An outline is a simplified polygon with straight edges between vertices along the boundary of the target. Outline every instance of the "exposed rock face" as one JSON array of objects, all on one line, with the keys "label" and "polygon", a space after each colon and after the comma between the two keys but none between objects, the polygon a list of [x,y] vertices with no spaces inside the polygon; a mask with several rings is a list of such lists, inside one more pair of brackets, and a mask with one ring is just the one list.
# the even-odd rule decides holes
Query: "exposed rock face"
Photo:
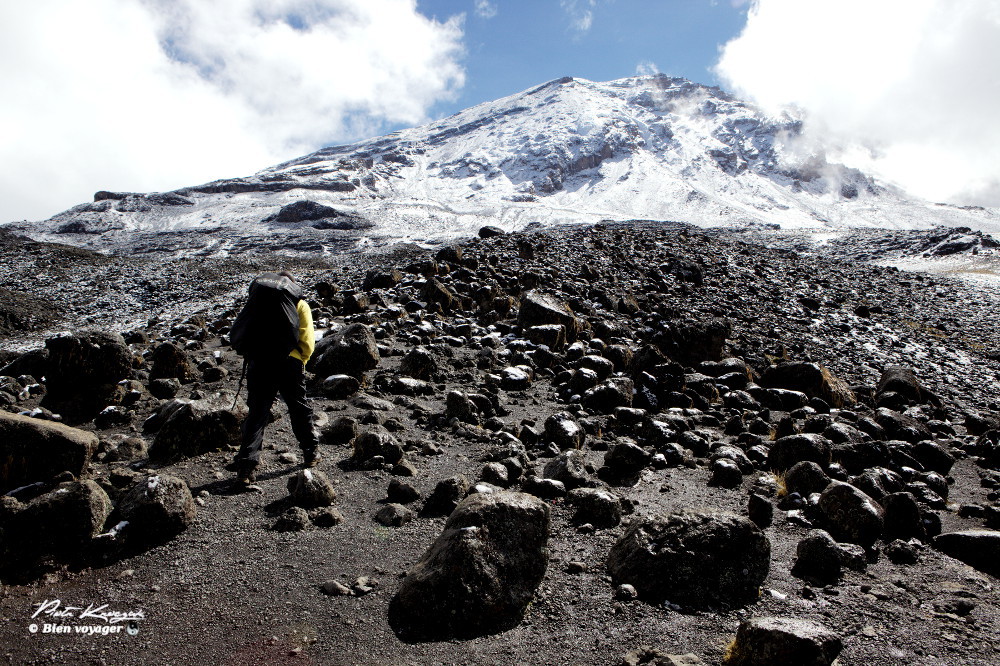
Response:
[{"label": "exposed rock face", "polygon": [[165,403],[145,424],[146,431],[157,431],[149,448],[150,459],[160,462],[173,462],[177,460],[228,447],[238,447],[241,442],[241,427],[247,413],[245,404],[240,399],[234,408],[231,394],[225,392],[200,400],[174,399]]},{"label": "exposed rock face", "polygon": [[645,519],[634,523],[613,547],[608,558],[608,570],[615,583],[633,584],[641,597],[652,602],[670,601],[683,606],[699,609],[740,607],[757,599],[760,587],[770,568],[770,542],[766,535],[749,520],[728,514],[709,514],[689,512]]},{"label": "exposed rock face", "polygon": [[0,411],[0,493],[31,483],[50,480],[61,472],[68,471],[77,477],[85,470],[98,446],[98,438],[92,433],[64,425]]},{"label": "exposed rock face", "polygon": [[801,666],[831,666],[842,649],[842,642],[839,636],[822,625],[808,620],[776,617],[761,617],[743,621],[738,629],[736,638],[724,661],[727,666],[762,666],[782,664]]},{"label": "exposed rock face", "polygon": [[271,223],[286,224],[318,220],[328,218],[338,218],[341,214],[336,209],[310,200],[299,200],[282,207],[278,212],[263,219],[264,223]]},{"label": "exposed rock face", "polygon": [[407,574],[390,606],[390,622],[397,634],[407,640],[440,640],[452,637],[469,637],[490,634],[516,626],[544,575],[548,561],[549,508],[544,502],[531,495],[503,491],[494,493],[472,495],[460,504],[449,518],[442,533]]},{"label": "exposed rock face", "polygon": [[110,521],[112,528],[120,521],[127,521],[128,525],[122,529],[122,534],[131,546],[144,546],[165,543],[184,530],[194,522],[197,512],[196,505],[186,482],[179,478],[162,474],[142,477],[124,493],[115,509]]},{"label": "exposed rock face", "polygon": [[309,367],[318,377],[326,377],[337,374],[346,374],[360,379],[366,371],[373,369],[378,365],[380,357],[375,338],[370,327],[364,324],[351,324],[342,330],[321,339],[317,345],[313,356],[310,360]]}]

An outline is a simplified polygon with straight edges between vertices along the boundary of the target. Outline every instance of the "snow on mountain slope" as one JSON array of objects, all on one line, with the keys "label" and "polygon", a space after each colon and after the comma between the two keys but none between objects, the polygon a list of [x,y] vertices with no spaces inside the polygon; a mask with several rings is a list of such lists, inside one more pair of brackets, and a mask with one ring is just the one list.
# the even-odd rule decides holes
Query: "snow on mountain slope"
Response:
[{"label": "snow on mountain slope", "polygon": [[[71,235],[74,243],[110,248],[163,242],[162,232],[202,231],[202,248],[185,234],[186,243],[201,253],[235,253],[261,244],[305,251],[338,251],[353,244],[402,240],[431,241],[472,234],[485,223],[511,230],[533,224],[591,223],[602,220],[652,219],[682,221],[701,226],[757,226],[789,228],[928,228],[940,224],[1000,232],[1000,210],[956,207],[919,201],[856,170],[826,162],[821,155],[795,159],[782,148],[799,133],[800,121],[789,117],[773,118],[719,90],[661,75],[598,83],[566,77],[509,97],[473,107],[448,118],[359,143],[327,148],[244,178],[218,181],[158,195],[98,193],[93,203],[83,204],[26,229],[36,236]],[[276,222],[274,217],[285,205],[308,200],[335,209],[329,218]]]}]

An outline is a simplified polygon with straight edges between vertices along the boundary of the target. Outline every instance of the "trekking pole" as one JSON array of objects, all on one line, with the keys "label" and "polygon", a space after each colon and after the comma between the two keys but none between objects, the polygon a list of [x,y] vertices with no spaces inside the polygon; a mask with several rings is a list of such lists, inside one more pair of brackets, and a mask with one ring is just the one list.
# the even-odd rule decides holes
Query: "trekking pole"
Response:
[{"label": "trekking pole", "polygon": [[237,391],[234,397],[234,401],[231,410],[235,409],[238,399],[240,393],[242,388],[248,364],[248,359],[244,357],[242,366],[241,375],[238,384]]}]

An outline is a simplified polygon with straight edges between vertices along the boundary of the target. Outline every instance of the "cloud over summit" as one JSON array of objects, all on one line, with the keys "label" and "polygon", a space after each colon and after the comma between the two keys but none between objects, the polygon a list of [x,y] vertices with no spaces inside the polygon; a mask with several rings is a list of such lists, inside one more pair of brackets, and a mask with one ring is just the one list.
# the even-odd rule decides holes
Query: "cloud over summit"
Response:
[{"label": "cloud over summit", "polygon": [[994,121],[1000,102],[1000,0],[885,0],[875,3],[864,0],[843,0],[833,3],[793,0],[754,0],[744,32],[724,46],[715,70],[729,88],[772,110],[792,105],[804,113],[807,140],[824,144],[829,154],[873,172],[923,198],[965,204],[1000,205],[1000,125]]},{"label": "cloud over summit", "polygon": [[418,124],[435,102],[452,97],[464,83],[461,18],[438,23],[418,13],[414,0],[92,0],[36,0],[30,3],[5,3],[0,9],[0,85],[5,101],[0,107],[0,181],[4,190],[0,221],[43,218],[89,198],[95,189],[164,190],[215,178],[242,175],[325,144],[364,138],[384,130],[388,123]]}]

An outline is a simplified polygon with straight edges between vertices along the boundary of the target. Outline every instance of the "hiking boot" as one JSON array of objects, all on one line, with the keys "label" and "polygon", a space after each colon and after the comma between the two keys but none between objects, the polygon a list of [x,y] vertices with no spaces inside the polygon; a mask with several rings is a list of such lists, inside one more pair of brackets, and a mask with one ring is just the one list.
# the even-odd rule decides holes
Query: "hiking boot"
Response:
[{"label": "hiking boot", "polygon": [[304,467],[316,467],[322,459],[322,457],[318,450],[312,449],[303,452],[304,458]]},{"label": "hiking boot", "polygon": [[237,478],[237,482],[241,485],[249,487],[256,481],[256,476],[255,471],[243,469],[238,472]]}]

